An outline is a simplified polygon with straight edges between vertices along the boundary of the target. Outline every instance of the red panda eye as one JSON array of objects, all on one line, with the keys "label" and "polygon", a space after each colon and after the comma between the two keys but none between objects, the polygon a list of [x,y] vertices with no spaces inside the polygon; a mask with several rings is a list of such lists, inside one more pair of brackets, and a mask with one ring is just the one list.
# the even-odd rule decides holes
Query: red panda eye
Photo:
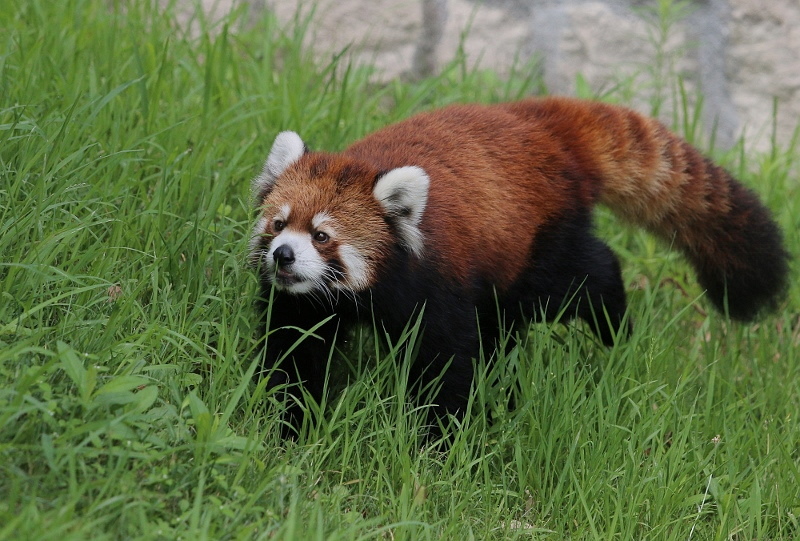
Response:
[{"label": "red panda eye", "polygon": [[324,243],[328,241],[329,239],[329,235],[321,231],[316,231],[313,236],[314,240],[320,243]]},{"label": "red panda eye", "polygon": [[286,224],[284,221],[280,220],[275,220],[273,226],[276,232],[277,231],[281,231],[285,228]]}]

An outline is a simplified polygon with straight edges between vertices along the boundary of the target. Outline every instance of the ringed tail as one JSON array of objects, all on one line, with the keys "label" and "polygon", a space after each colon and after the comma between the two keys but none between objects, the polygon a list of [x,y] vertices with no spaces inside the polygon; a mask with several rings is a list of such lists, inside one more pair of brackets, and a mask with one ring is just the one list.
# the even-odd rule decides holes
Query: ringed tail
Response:
[{"label": "ringed tail", "polygon": [[625,220],[646,229],[682,251],[697,273],[699,282],[717,308],[739,320],[751,320],[763,309],[774,308],[786,286],[789,256],[783,247],[781,232],[768,210],[754,193],[656,120],[625,108],[568,98],[547,98],[542,100],[510,104],[509,109],[519,116],[532,117],[567,148],[574,157],[578,175],[588,185],[581,188],[591,203],[601,203]]}]

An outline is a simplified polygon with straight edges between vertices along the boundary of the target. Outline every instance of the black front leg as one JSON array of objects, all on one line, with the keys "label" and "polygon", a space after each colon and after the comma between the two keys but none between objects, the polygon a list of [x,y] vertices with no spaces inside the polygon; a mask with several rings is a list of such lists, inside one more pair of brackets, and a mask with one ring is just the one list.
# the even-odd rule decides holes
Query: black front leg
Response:
[{"label": "black front leg", "polygon": [[431,404],[428,415],[428,423],[431,438],[440,436],[439,422],[451,415],[458,419],[462,419],[466,413],[470,393],[474,376],[474,360],[479,354],[478,328],[472,305],[465,304],[462,311],[452,306],[439,310],[433,305],[425,314],[423,335],[416,360],[411,370],[412,386],[418,404]]},{"label": "black front leg", "polygon": [[[305,298],[284,294],[276,294],[269,310],[269,319],[264,312],[264,329],[265,333],[262,369],[258,377],[268,377],[267,390],[274,390],[280,386],[285,403],[281,433],[284,438],[298,436],[302,424],[305,407],[304,389],[316,403],[322,401],[327,363],[337,330],[337,318],[313,306]],[[264,303],[261,307],[265,309],[270,305]]]}]

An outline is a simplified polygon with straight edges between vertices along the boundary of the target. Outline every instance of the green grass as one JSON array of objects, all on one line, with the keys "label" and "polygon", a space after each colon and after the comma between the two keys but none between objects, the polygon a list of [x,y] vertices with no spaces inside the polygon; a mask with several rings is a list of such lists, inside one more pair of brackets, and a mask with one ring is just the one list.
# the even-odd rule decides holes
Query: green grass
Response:
[{"label": "green grass", "polygon": [[[33,539],[796,539],[800,534],[800,289],[794,282],[778,312],[750,326],[734,324],[709,309],[685,264],[652,239],[599,213],[599,229],[623,259],[636,329],[629,341],[606,350],[579,326],[533,326],[518,346],[488,368],[481,362],[472,407],[449,450],[418,444],[422,415],[404,401],[406,361],[374,339],[370,328],[352,337],[348,351],[333,353],[331,392],[297,443],[277,439],[277,402],[250,378],[256,366],[254,309],[255,279],[244,263],[251,218],[247,189],[278,130],[296,129],[316,148],[337,149],[371,130],[422,109],[453,102],[512,100],[538,88],[532,76],[504,80],[455,62],[442,76],[418,83],[370,84],[368,67],[348,66],[335,57],[320,64],[302,48],[303,20],[287,32],[267,18],[246,31],[233,19],[214,26],[202,19],[196,37],[179,30],[174,15],[137,2],[10,0],[0,14],[0,539]],[[743,147],[717,158],[763,196],[784,228],[790,252],[800,253],[798,149],[753,156]]]}]

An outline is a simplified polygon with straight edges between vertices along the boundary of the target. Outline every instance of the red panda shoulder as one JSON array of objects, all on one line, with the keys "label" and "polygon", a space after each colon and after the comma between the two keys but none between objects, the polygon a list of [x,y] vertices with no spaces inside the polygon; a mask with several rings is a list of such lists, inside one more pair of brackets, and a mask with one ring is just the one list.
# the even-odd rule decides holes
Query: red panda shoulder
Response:
[{"label": "red panda shoulder", "polygon": [[574,204],[564,189],[566,184],[558,182],[559,162],[565,170],[569,161],[549,139],[516,116],[496,106],[464,105],[424,113],[380,130],[355,143],[345,153],[387,169],[409,165],[421,166],[430,178],[428,201],[420,227],[425,239],[426,257],[434,258],[437,268],[445,275],[465,284],[480,275],[502,286],[513,282],[527,266],[537,231]]}]

